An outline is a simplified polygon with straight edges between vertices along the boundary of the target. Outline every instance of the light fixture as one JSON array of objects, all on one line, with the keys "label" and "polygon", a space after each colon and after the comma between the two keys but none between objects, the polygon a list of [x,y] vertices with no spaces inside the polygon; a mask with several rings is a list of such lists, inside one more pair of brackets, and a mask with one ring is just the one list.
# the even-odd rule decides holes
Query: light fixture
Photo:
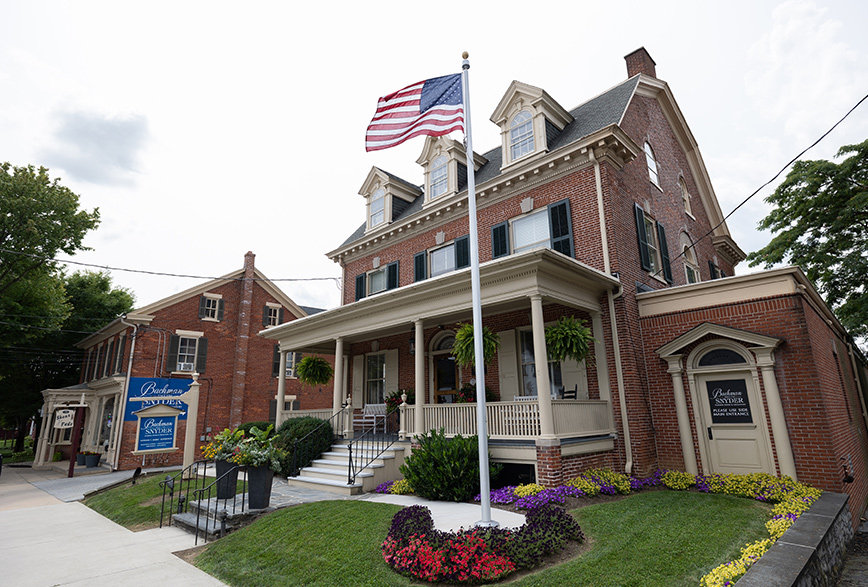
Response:
[{"label": "light fixture", "polygon": [[409,351],[411,355],[415,355],[415,340],[414,338],[410,338],[409,343]]}]

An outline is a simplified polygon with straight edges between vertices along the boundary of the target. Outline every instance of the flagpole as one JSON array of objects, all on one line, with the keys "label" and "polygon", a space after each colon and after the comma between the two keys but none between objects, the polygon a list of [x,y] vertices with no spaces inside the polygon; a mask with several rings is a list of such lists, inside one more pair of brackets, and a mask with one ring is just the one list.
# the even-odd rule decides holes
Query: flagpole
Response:
[{"label": "flagpole", "polygon": [[487,423],[485,394],[485,367],[483,345],[483,331],[481,305],[476,198],[475,189],[475,177],[470,116],[469,83],[469,53],[463,52],[462,81],[467,167],[469,231],[471,269],[472,317],[474,339],[474,362],[476,378],[477,410],[477,420],[480,478],[480,499],[483,518],[474,525],[478,527],[496,527],[500,524],[491,518]]}]

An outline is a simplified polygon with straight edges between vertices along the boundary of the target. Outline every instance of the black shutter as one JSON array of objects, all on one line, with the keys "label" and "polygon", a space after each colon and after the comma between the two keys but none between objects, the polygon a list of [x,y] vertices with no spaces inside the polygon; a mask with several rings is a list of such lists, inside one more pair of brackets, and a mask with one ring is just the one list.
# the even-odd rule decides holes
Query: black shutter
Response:
[{"label": "black shutter", "polygon": [[493,259],[509,255],[509,247],[508,222],[504,222],[492,227],[492,257]]},{"label": "black shutter", "polygon": [[358,301],[366,296],[366,274],[361,274],[356,276],[355,285],[355,301]]},{"label": "black shutter", "polygon": [[224,320],[223,319],[224,313],[224,300],[219,298],[218,303],[217,320],[220,321]]},{"label": "black shutter", "polygon": [[272,377],[278,377],[279,375],[280,358],[279,345],[275,344],[273,347],[272,370]]},{"label": "black shutter", "polygon": [[196,371],[201,374],[205,372],[206,363],[207,355],[207,350],[208,342],[207,338],[199,338],[197,346],[196,359]]},{"label": "black shutter", "polygon": [[205,317],[206,313],[206,298],[205,296],[201,296],[199,302],[198,316],[200,319]]},{"label": "black shutter", "polygon": [[719,277],[722,278],[726,277],[727,276],[725,272],[722,270],[718,268]]},{"label": "black shutter", "polygon": [[168,364],[168,370],[171,372],[177,370],[180,336],[174,334],[170,336],[168,350],[168,356],[167,360]]},{"label": "black shutter", "polygon": [[262,324],[263,328],[267,327],[269,324],[269,309],[268,305],[264,305],[262,311]]},{"label": "black shutter", "polygon": [[284,308],[282,307],[278,309],[278,324],[282,324],[284,320]]},{"label": "black shutter", "polygon": [[292,372],[292,377],[297,377],[297,370],[299,363],[303,357],[303,353],[299,352],[295,352],[293,357]]},{"label": "black shutter", "polygon": [[456,270],[470,266],[469,235],[456,239],[454,243],[455,248]]},{"label": "black shutter", "polygon": [[667,242],[666,240],[665,229],[661,223],[657,222],[657,230],[664,277],[668,284],[672,284],[673,280]]},{"label": "black shutter", "polygon": [[551,240],[551,248],[556,251],[573,258],[573,239],[571,223],[569,200],[563,200],[548,206]]},{"label": "black shutter", "polygon": [[105,376],[111,376],[114,372],[115,356],[117,340],[113,339],[110,345],[105,367]]},{"label": "black shutter", "polygon": [[645,230],[644,215],[644,211],[640,205],[634,203],[634,212],[636,224],[641,268],[647,271],[651,271],[651,261],[647,235]]},{"label": "black shutter", "polygon": [[387,266],[387,285],[386,289],[389,290],[397,288],[399,285],[399,262],[395,261]]},{"label": "black shutter", "polygon": [[710,279],[716,279],[720,276],[719,275],[717,267],[713,262],[714,261],[709,260],[708,263],[709,270],[710,274]]},{"label": "black shutter", "polygon": [[118,340],[117,350],[116,355],[116,364],[114,370],[117,373],[123,373],[123,362],[125,347],[126,336],[120,336]]},{"label": "black shutter", "polygon": [[427,251],[423,251],[414,255],[414,282],[418,282],[427,278]]}]

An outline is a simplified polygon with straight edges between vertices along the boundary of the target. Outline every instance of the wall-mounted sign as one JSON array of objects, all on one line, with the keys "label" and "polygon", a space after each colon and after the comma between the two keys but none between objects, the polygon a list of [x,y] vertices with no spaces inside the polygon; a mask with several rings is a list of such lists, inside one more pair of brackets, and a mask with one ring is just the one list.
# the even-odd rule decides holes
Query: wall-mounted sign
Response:
[{"label": "wall-mounted sign", "polygon": [[165,399],[179,396],[189,391],[193,379],[150,378],[132,377],[130,381],[127,401],[124,412],[124,421],[136,421],[135,412],[151,406],[159,404],[172,406],[180,411],[179,419],[186,420],[187,404],[177,399]]},{"label": "wall-mounted sign", "polygon": [[142,417],[140,423],[138,441],[136,450],[141,451],[174,449],[175,430],[177,418],[170,416],[161,416],[159,417]]},{"label": "wall-mounted sign", "polygon": [[711,413],[712,423],[752,423],[752,417],[746,382],[743,378],[733,380],[707,381],[707,390]]},{"label": "wall-mounted sign", "polygon": [[61,429],[72,428],[74,425],[75,410],[71,409],[59,409],[55,411],[55,419],[54,428]]},{"label": "wall-mounted sign", "polygon": [[180,413],[178,409],[163,403],[161,403],[136,411],[134,416],[137,420],[137,426],[135,448],[133,454],[145,453],[172,452],[177,450],[176,441],[177,424]]}]

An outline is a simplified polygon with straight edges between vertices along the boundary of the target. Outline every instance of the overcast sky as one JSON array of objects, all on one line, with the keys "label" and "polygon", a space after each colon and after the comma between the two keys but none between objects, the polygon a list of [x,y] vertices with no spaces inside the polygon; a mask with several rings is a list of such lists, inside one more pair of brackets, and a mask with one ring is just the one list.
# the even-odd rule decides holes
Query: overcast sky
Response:
[{"label": "overcast sky", "polygon": [[[421,137],[389,150],[366,154],[363,137],[379,96],[426,78],[460,72],[462,51],[469,51],[473,142],[479,154],[499,145],[498,129],[488,120],[512,79],[541,87],[568,110],[627,78],[623,56],[644,45],[657,64],[657,76],[668,83],[697,141],[725,215],[842,117],[868,90],[868,3],[863,1],[737,0],[726,2],[626,1],[615,4],[592,2],[441,2],[431,5],[403,2],[139,2],[0,0],[0,161],[48,166],[53,176],[80,195],[83,208],[99,208],[103,222],[84,242],[94,250],[73,257],[82,263],[177,274],[217,277],[242,267],[245,252],[254,251],[257,265],[271,279],[340,278],[339,266],[325,257],[364,221],[364,202],[358,191],[372,165],[421,184],[422,170],[415,162],[425,142]],[[131,288],[140,307],[197,284],[202,280],[113,271],[114,284]],[[762,201],[770,186],[727,221],[737,243],[748,253],[764,246],[771,237],[755,228],[768,209]],[[805,157],[831,159],[840,146],[868,139],[868,101]],[[297,304],[328,308],[339,304],[337,280],[277,282]],[[743,263],[736,273],[754,271]]]}]

